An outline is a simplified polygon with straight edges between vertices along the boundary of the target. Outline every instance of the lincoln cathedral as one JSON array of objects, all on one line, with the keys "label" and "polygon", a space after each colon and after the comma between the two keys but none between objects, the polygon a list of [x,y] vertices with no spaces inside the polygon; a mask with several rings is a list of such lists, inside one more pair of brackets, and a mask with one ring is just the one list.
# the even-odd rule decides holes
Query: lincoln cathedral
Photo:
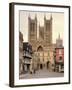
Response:
[{"label": "lincoln cathedral", "polygon": [[[31,19],[30,15],[28,18],[28,38],[29,36],[28,40],[31,45],[32,45],[32,49],[34,53],[35,51],[38,55],[40,60],[40,67],[42,68],[46,66],[47,66],[48,62],[51,61],[49,62],[53,63],[53,51],[55,47],[55,46],[52,42],[52,16],[51,14],[50,19],[46,19],[46,17],[44,14],[44,25],[42,26],[40,26],[40,22],[38,26],[37,18],[36,14],[34,19]],[[38,38],[37,35],[37,34],[39,34]]]}]

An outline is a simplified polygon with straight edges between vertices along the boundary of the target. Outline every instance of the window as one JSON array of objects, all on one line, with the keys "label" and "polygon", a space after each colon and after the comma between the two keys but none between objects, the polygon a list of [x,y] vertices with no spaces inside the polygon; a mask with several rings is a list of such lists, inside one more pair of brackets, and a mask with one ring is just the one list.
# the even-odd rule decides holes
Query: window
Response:
[{"label": "window", "polygon": [[60,56],[62,54],[62,50],[60,48],[59,52]]},{"label": "window", "polygon": [[60,55],[59,60],[62,60],[62,57]]}]

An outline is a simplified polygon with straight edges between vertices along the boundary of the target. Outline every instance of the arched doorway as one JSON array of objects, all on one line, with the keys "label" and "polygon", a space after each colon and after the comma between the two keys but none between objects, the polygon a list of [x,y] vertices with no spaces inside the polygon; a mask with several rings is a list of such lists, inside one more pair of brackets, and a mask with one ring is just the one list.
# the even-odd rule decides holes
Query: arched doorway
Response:
[{"label": "arched doorway", "polygon": [[43,69],[44,65],[43,64],[44,60],[44,56],[43,47],[41,46],[40,45],[37,49],[38,54],[40,62],[39,65],[40,69]]},{"label": "arched doorway", "polygon": [[43,52],[43,50],[42,46],[39,46],[37,49],[38,52]]}]

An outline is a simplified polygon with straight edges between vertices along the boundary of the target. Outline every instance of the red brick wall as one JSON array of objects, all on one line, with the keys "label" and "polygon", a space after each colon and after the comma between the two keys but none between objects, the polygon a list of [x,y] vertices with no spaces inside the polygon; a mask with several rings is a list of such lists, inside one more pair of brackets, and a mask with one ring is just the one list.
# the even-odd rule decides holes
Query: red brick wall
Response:
[{"label": "red brick wall", "polygon": [[64,48],[56,48],[56,62],[58,62],[60,57],[62,57],[63,63],[64,61]]}]

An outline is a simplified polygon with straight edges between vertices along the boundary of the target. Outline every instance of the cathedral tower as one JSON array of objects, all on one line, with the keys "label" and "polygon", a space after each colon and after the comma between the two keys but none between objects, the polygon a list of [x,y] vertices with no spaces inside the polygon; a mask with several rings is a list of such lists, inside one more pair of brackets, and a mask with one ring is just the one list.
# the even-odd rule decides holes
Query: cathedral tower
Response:
[{"label": "cathedral tower", "polygon": [[47,46],[49,45],[49,47],[52,43],[52,14],[49,21],[48,19],[47,21],[46,16],[44,16],[44,39]]},{"label": "cathedral tower", "polygon": [[39,40],[44,40],[44,27],[42,25],[41,27],[39,23]]},{"label": "cathedral tower", "polygon": [[35,42],[37,39],[37,18],[36,14],[34,19],[29,18],[31,17],[30,16],[29,14],[28,21],[28,40],[33,47],[35,43]]}]

